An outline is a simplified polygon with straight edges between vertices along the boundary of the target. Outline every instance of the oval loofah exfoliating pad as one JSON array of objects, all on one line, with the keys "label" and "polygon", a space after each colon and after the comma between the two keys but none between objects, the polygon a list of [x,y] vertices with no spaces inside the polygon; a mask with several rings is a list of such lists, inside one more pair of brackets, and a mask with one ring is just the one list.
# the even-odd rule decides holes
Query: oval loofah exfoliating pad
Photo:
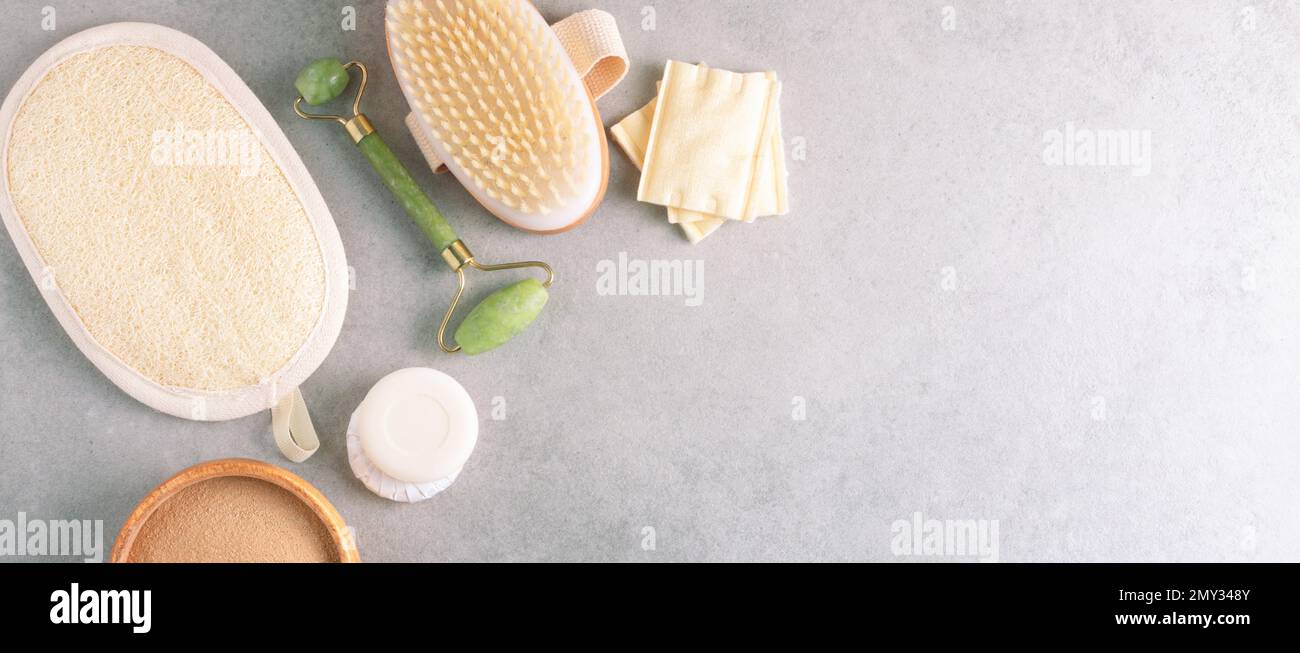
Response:
[{"label": "oval loofah exfoliating pad", "polygon": [[0,211],[12,240],[56,317],[82,352],[120,388],[155,409],[185,418],[205,420],[232,419],[270,408],[305,380],[323,360],[339,334],[347,299],[347,271],[342,246],[331,216],[309,174],[271,116],[227,64],[199,41],[174,30],[150,24],[118,23],[87,30],[66,39],[37,59],[14,86],[0,110]]},{"label": "oval loofah exfoliating pad", "polygon": [[489,211],[512,226],[543,234],[571,229],[591,214],[603,196],[608,178],[608,153],[598,110],[557,36],[527,0],[389,0],[386,24],[389,52],[398,80],[418,122],[423,142]]}]

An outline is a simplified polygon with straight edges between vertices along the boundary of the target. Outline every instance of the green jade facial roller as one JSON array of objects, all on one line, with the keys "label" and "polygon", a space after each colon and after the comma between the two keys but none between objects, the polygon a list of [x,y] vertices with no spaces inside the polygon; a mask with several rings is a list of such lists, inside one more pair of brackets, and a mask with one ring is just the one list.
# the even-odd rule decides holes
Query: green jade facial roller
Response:
[{"label": "green jade facial roller", "polygon": [[[341,124],[413,221],[417,224],[457,275],[458,287],[437,331],[438,346],[447,353],[459,351],[472,355],[490,350],[504,343],[527,327],[538,315],[548,299],[547,289],[554,281],[554,272],[545,262],[529,261],[491,265],[479,263],[427,195],[418,186],[407,169],[396,157],[358,108],[368,80],[367,68],[357,60],[343,64],[333,57],[314,61],[301,71],[294,84],[300,94],[292,106],[299,117],[311,120],[333,120]],[[484,272],[529,267],[542,268],[546,273],[546,281],[528,278],[496,290],[474,307],[456,330],[454,347],[445,341],[445,332],[465,289],[465,270],[467,266]],[[301,107],[302,102],[315,106],[331,101],[343,93],[350,81],[349,67],[360,71],[360,80],[352,108],[353,117],[305,113]]]}]

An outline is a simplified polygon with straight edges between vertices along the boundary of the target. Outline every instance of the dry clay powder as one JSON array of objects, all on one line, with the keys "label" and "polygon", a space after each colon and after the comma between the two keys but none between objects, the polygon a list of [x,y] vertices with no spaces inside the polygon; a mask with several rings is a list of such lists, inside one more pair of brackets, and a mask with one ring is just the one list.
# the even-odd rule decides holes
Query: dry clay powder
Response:
[{"label": "dry clay powder", "polygon": [[253,478],[232,476],[209,479],[186,488],[162,503],[146,521],[133,542],[129,556],[130,562],[338,562],[337,549],[324,524],[309,507],[290,492],[272,483]]}]

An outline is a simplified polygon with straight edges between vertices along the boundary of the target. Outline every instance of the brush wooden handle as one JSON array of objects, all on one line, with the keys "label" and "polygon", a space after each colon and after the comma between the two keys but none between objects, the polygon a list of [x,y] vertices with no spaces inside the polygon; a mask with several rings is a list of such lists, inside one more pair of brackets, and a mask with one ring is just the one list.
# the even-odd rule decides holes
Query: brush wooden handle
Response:
[{"label": "brush wooden handle", "polygon": [[430,199],[414,180],[407,169],[397,158],[378,133],[372,132],[356,142],[358,147],[413,221],[418,225],[437,250],[441,252],[459,238],[455,232]]}]

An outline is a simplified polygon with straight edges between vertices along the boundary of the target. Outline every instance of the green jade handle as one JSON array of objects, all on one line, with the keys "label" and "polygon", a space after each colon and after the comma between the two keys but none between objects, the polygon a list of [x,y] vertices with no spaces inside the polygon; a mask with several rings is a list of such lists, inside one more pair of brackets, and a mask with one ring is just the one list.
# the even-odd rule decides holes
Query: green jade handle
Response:
[{"label": "green jade handle", "polygon": [[371,132],[355,143],[378,174],[386,187],[392,192],[410,218],[416,223],[439,253],[458,240],[456,233],[427,195],[417,184],[408,171],[377,132]]},{"label": "green jade handle", "polygon": [[[323,58],[315,61],[301,71],[294,84],[301,94],[294,102],[294,113],[307,120],[333,120],[341,124],[406,212],[440,253],[444,261],[458,274],[458,289],[438,328],[437,337],[439,347],[446,352],[462,351],[470,355],[488,351],[502,344],[521,331],[534,320],[549,298],[546,289],[554,278],[551,268],[543,262],[533,261],[486,265],[477,262],[436,207],[359,109],[367,78],[366,66],[355,61],[344,64],[333,58]],[[464,291],[464,270],[466,265],[485,271],[535,267],[546,270],[547,280],[543,283],[531,277],[496,290],[473,308],[455,332],[456,347],[445,342],[444,333]],[[301,102],[316,106],[338,97],[348,87],[350,76],[347,69],[355,67],[361,72],[361,81],[352,104],[352,117],[306,113],[301,108]]]}]

